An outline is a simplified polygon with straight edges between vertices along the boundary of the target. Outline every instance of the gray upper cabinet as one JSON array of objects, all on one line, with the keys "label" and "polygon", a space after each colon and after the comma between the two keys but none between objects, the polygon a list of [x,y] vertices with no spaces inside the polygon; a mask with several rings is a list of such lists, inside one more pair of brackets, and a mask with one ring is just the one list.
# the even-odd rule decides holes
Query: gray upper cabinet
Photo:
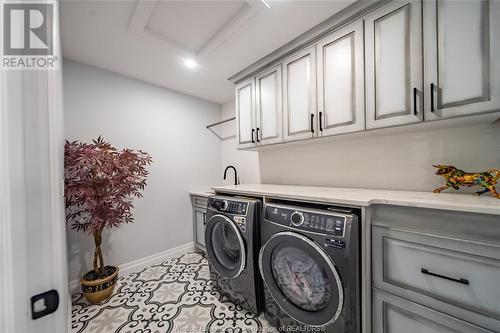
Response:
[{"label": "gray upper cabinet", "polygon": [[315,47],[313,46],[294,55],[283,62],[283,92],[284,134],[284,141],[290,141],[311,138],[315,136],[317,131],[316,120],[316,56]]},{"label": "gray upper cabinet", "polygon": [[281,64],[259,74],[256,78],[256,117],[255,140],[258,145],[263,145],[279,143],[283,141],[282,128],[282,79]]},{"label": "gray upper cabinet", "polygon": [[424,2],[424,30],[425,92],[426,98],[425,112],[426,120],[432,120],[500,110],[500,64],[498,60],[500,56],[500,3],[494,0],[489,1],[485,0],[469,1],[430,0]]},{"label": "gray upper cabinet", "polygon": [[411,1],[394,1],[383,7],[369,14],[365,18],[366,93],[366,124],[368,129],[415,123],[423,120],[422,99],[422,1]]},{"label": "gray upper cabinet", "polygon": [[255,79],[253,78],[240,83],[235,90],[235,102],[237,122],[237,130],[238,148],[247,148],[255,146]]},{"label": "gray upper cabinet", "polygon": [[319,135],[325,136],[365,130],[364,95],[364,70],[363,47],[363,21],[358,21],[336,31],[317,44],[318,80],[318,105]]},{"label": "gray upper cabinet", "polygon": [[[500,4],[499,0],[393,0],[389,1],[357,1],[354,6],[365,9],[351,15],[343,21],[333,23],[328,31],[328,23],[318,29],[323,31],[317,35],[289,43],[265,59],[265,63],[257,63],[233,77],[239,84],[236,88],[236,111],[238,119],[238,148],[252,148],[273,144],[331,136],[374,129],[413,124],[462,116],[464,121],[442,121],[442,126],[464,124],[468,116],[471,121],[495,121],[500,115]],[[303,45],[298,51],[296,45]]]}]

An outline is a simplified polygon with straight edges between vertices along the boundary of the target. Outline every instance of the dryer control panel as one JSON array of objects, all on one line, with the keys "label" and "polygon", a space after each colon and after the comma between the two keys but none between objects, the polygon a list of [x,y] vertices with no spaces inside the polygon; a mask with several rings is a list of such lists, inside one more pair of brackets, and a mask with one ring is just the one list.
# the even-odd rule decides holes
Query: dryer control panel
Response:
[{"label": "dryer control panel", "polygon": [[248,202],[239,201],[215,198],[210,198],[208,203],[209,207],[220,212],[225,213],[237,215],[246,215],[248,208]]},{"label": "dryer control panel", "polygon": [[347,214],[337,213],[332,213],[320,210],[307,210],[299,208],[295,209],[292,207],[284,207],[277,205],[266,205],[265,212],[265,220],[303,230],[340,237],[345,237],[346,223],[352,216]]}]

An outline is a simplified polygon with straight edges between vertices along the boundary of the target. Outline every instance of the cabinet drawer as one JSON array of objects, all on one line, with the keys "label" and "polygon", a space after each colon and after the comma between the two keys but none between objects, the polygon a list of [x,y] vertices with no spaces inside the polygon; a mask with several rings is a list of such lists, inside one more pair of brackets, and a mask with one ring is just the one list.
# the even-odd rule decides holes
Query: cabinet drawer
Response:
[{"label": "cabinet drawer", "polygon": [[475,323],[490,323],[486,326],[500,329],[500,289],[497,284],[500,279],[500,246],[493,244],[481,243],[464,239],[452,238],[403,230],[381,227],[373,227],[373,278],[375,287],[421,302],[432,307]]},{"label": "cabinet drawer", "polygon": [[204,208],[206,209],[207,205],[208,199],[207,197],[193,196],[193,205],[197,207]]},{"label": "cabinet drawer", "polygon": [[492,331],[485,329],[431,309],[390,294],[374,289],[373,292],[373,332],[376,333],[471,333],[491,333]]}]

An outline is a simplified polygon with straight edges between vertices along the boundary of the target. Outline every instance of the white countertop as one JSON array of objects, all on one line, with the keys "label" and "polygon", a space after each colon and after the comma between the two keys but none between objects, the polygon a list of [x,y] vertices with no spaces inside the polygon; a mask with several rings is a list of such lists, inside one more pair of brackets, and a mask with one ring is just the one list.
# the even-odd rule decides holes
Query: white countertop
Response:
[{"label": "white countertop", "polygon": [[190,191],[189,194],[192,195],[202,197],[207,197],[214,194],[214,191],[210,190],[206,191]]},{"label": "white countertop", "polygon": [[277,198],[303,200],[308,201],[323,202],[340,205],[345,205],[363,207],[378,204],[412,207],[440,209],[454,211],[500,215],[500,199],[493,198],[488,194],[478,197],[471,194],[439,193],[411,191],[384,190],[368,189],[343,188],[323,187],[276,185],[268,184],[247,184],[243,185],[219,186],[213,187],[213,191],[236,194],[258,196],[267,196]]}]

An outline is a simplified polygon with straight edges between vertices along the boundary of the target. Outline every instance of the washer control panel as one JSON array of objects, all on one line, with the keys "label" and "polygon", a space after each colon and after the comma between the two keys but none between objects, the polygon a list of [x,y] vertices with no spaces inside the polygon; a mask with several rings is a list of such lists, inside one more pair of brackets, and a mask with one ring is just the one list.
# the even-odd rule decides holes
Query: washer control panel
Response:
[{"label": "washer control panel", "polygon": [[319,210],[311,210],[293,209],[271,205],[267,205],[265,209],[265,219],[272,222],[313,232],[328,234],[337,237],[344,237],[345,234],[347,215],[330,213]]},{"label": "washer control panel", "polygon": [[210,208],[220,212],[225,213],[237,215],[246,215],[248,207],[248,202],[237,201],[222,199],[215,198],[211,198],[208,204]]},{"label": "washer control panel", "polygon": [[292,213],[290,218],[291,222],[294,226],[299,226],[303,224],[305,219],[303,213],[298,211],[296,211]]}]

